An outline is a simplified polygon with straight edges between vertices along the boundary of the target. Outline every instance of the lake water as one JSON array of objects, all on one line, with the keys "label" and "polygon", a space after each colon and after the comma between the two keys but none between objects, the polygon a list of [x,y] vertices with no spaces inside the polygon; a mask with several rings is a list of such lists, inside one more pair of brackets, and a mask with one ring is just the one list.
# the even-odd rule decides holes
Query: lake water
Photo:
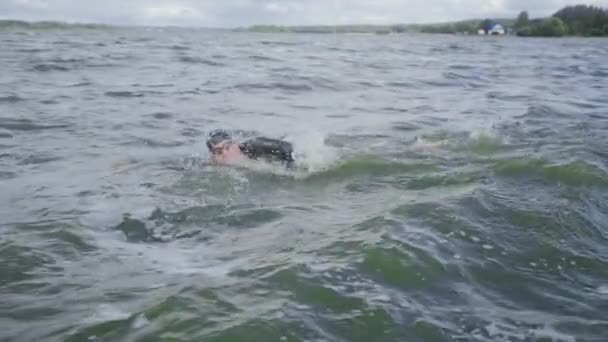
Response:
[{"label": "lake water", "polygon": [[[423,35],[305,35],[214,32],[180,29],[71,30],[33,31],[3,30],[0,34],[0,341],[604,341],[608,340],[608,41],[604,39],[533,39]],[[209,164],[205,141],[208,132],[216,128],[230,129],[239,140],[259,134],[293,141],[299,166],[296,171],[255,163],[228,167]]]}]

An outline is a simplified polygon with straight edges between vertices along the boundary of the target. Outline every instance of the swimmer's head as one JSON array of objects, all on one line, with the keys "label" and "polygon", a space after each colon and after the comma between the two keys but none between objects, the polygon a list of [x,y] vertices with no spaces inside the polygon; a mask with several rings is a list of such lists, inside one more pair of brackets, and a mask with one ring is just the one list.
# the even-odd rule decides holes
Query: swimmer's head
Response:
[{"label": "swimmer's head", "polygon": [[225,147],[229,145],[232,142],[231,137],[226,131],[218,129],[210,132],[206,144],[210,152],[215,155],[221,154]]}]

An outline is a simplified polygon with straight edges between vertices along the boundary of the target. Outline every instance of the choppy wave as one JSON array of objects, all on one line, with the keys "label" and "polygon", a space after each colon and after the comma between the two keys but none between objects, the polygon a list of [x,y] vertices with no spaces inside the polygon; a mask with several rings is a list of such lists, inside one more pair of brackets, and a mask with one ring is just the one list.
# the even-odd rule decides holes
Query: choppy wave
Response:
[{"label": "choppy wave", "polygon": [[321,172],[316,173],[311,177],[327,180],[327,178],[334,178],[342,180],[357,176],[367,176],[371,175],[376,176],[401,175],[413,173],[423,173],[435,171],[436,167],[431,164],[410,164],[396,161],[384,160],[372,157],[353,159],[335,162],[334,166]]},{"label": "choppy wave", "polygon": [[19,162],[19,165],[23,165],[38,164],[46,163],[58,160],[60,159],[59,157],[46,155],[32,155],[25,158]]},{"label": "choppy wave", "polygon": [[210,59],[206,59],[201,57],[189,56],[180,56],[179,60],[184,63],[201,64],[211,66],[223,66],[224,64],[218,61],[217,61]]},{"label": "choppy wave", "polygon": [[169,119],[170,119],[174,117],[174,115],[173,113],[165,112],[156,112],[148,115],[149,116],[154,117],[152,118],[162,120]]},{"label": "choppy wave", "polygon": [[312,91],[313,87],[310,85],[305,83],[283,82],[273,82],[269,83],[248,83],[238,84],[233,87],[247,91],[255,91],[273,89],[294,92]]},{"label": "choppy wave", "polygon": [[13,103],[22,101],[26,100],[16,95],[6,95],[8,96],[4,96],[0,97],[0,103],[4,102],[5,103]]},{"label": "choppy wave", "polygon": [[262,55],[249,55],[248,58],[255,61],[272,62],[279,62],[280,60],[268,56]]},{"label": "choppy wave", "polygon": [[495,167],[496,172],[502,175],[509,176],[534,176],[541,177],[549,181],[557,182],[561,184],[570,185],[603,186],[608,185],[608,175],[596,168],[582,161],[576,161],[565,164],[552,164],[542,160],[520,159],[499,162]]},{"label": "choppy wave", "polygon": [[51,124],[37,123],[33,121],[26,119],[20,119],[0,118],[0,127],[8,130],[17,131],[34,131],[39,130],[52,129],[65,128],[71,126],[68,124]]},{"label": "choppy wave", "polygon": [[33,66],[33,70],[42,72],[57,71],[68,71],[71,69],[68,67],[57,64],[47,63],[43,63],[41,64],[37,64]]},{"label": "choppy wave", "polygon": [[124,98],[142,97],[145,95],[141,92],[123,91],[108,91],[104,94],[109,97]]}]

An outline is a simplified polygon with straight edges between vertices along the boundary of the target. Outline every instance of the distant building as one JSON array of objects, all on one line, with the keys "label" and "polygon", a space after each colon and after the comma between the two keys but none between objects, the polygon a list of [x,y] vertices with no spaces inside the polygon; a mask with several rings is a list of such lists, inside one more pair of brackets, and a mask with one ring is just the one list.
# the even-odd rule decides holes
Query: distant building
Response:
[{"label": "distant building", "polygon": [[499,24],[495,24],[488,32],[489,35],[503,35],[505,34],[505,30],[503,26]]},{"label": "distant building", "polygon": [[506,33],[506,29],[500,24],[493,20],[489,19],[485,19],[481,24],[479,29],[478,32],[479,35],[505,35]]}]

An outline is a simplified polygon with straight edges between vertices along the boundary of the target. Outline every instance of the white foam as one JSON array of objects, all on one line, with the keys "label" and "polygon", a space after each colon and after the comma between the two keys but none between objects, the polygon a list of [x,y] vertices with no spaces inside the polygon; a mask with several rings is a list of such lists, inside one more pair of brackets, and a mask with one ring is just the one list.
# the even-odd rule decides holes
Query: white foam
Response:
[{"label": "white foam", "polygon": [[132,328],[135,329],[139,329],[149,324],[150,322],[144,314],[142,313],[136,317],[132,323]]},{"label": "white foam", "polygon": [[427,152],[439,149],[440,148],[444,145],[445,141],[444,140],[436,141],[430,141],[422,137],[418,136],[412,145],[410,145],[409,149],[413,151],[422,152]]},{"label": "white foam", "polygon": [[93,315],[84,319],[84,324],[94,324],[103,322],[119,320],[123,320],[129,318],[130,314],[121,310],[117,307],[113,305],[109,304],[100,304],[97,308]]},{"label": "white foam", "polygon": [[471,130],[469,134],[469,138],[473,140],[477,140],[487,138],[499,138],[499,136],[496,131],[491,128],[484,128],[480,129],[477,129]]},{"label": "white foam", "polygon": [[504,323],[493,322],[483,328],[492,339],[500,338],[502,339],[506,339],[510,337],[517,340],[524,340],[526,337],[524,333],[522,333],[518,327]]},{"label": "white foam", "polygon": [[493,128],[486,128],[484,129],[478,129],[470,131],[469,135],[469,139],[476,142],[491,142],[498,145],[508,144],[509,142],[505,136],[503,136]]},{"label": "white foam", "polygon": [[490,337],[502,336],[502,330],[498,328],[496,322],[492,322],[484,328]]},{"label": "white foam", "polygon": [[293,143],[295,155],[296,163],[297,166],[305,169],[312,173],[325,170],[338,160],[339,155],[337,150],[325,144],[325,133],[311,131],[292,135],[285,138]]},{"label": "white foam", "polygon": [[561,333],[557,331],[551,326],[546,325],[542,328],[534,329],[529,332],[535,337],[540,339],[543,338],[548,338],[552,341],[574,342],[576,341],[575,337]]},{"label": "white foam", "polygon": [[597,290],[598,293],[604,295],[608,295],[608,285],[602,285],[598,287]]}]

